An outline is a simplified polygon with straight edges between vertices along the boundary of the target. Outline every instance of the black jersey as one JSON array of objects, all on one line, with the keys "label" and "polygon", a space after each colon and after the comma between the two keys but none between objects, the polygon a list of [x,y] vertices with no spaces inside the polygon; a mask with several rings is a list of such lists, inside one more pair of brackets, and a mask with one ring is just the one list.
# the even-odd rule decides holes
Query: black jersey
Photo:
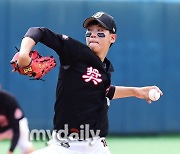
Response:
[{"label": "black jersey", "polygon": [[[61,65],[58,80],[56,92],[56,100],[54,110],[55,110],[54,121],[54,129],[57,130],[64,129],[64,125],[68,124],[69,131],[79,130],[81,125],[88,124],[91,130],[100,130],[100,136],[103,137],[107,135],[108,129],[108,122],[107,113],[108,109],[107,100],[107,96],[112,99],[114,92],[114,88],[109,88],[111,83],[111,72],[114,70],[109,60],[106,57],[103,63],[98,56],[95,55],[88,46],[72,38],[65,35],[57,34],[46,28],[40,27],[34,27],[29,29],[25,35],[25,37],[29,37],[33,39],[36,43],[40,42],[51,48],[56,51],[59,56]],[[109,91],[108,96],[107,93],[108,89]]]},{"label": "black jersey", "polygon": [[19,137],[20,133],[19,128],[19,120],[20,120],[25,117],[24,116],[23,112],[14,96],[5,91],[0,90],[0,133],[1,133],[9,129],[12,129],[13,133],[13,137],[11,142],[10,151],[13,151],[15,148],[17,144]]}]

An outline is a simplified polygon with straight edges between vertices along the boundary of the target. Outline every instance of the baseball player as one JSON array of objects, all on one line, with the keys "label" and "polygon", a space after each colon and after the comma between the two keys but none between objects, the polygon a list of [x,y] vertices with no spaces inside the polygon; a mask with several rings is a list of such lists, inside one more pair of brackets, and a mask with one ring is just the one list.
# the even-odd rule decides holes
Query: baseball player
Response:
[{"label": "baseball player", "polygon": [[0,140],[9,139],[11,140],[11,145],[9,149],[8,154],[12,154],[16,147],[16,145],[20,148],[21,152],[21,154],[28,154],[34,151],[34,149],[32,143],[28,140],[29,132],[28,123],[26,118],[25,117],[23,112],[14,96],[12,96],[9,92],[2,90],[0,90]]},{"label": "baseball player", "polygon": [[33,61],[29,54],[34,46],[39,42],[47,46],[55,51],[59,57],[61,66],[60,67],[56,92],[56,100],[54,110],[55,110],[54,121],[54,126],[53,137],[48,146],[33,153],[34,154],[48,154],[50,153],[57,154],[61,153],[66,154],[110,154],[109,148],[105,139],[108,133],[108,119],[107,115],[110,100],[119,98],[130,97],[135,97],[147,100],[148,103],[152,103],[148,96],[148,91],[153,88],[157,89],[162,95],[162,91],[157,86],[135,87],[131,87],[115,86],[111,85],[111,74],[113,71],[113,67],[110,61],[106,57],[110,47],[116,40],[116,36],[117,28],[113,17],[105,12],[98,12],[85,20],[82,26],[87,29],[85,33],[86,45],[66,35],[56,33],[47,28],[41,27],[35,27],[29,28],[21,42],[21,46],[16,65],[19,68],[25,68],[29,67],[36,72],[36,68],[32,64]]}]

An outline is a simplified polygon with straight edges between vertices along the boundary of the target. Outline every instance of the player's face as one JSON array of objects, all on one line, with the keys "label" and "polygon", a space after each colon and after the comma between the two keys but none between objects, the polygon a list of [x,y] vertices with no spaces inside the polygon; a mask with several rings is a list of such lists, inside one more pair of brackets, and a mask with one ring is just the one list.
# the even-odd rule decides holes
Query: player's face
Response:
[{"label": "player's face", "polygon": [[116,34],[111,34],[108,29],[107,31],[104,27],[102,27],[99,25],[91,25],[87,28],[86,35],[86,43],[89,48],[94,52],[99,54],[100,53],[104,52],[107,53],[109,49],[111,43],[114,43],[116,38]]}]

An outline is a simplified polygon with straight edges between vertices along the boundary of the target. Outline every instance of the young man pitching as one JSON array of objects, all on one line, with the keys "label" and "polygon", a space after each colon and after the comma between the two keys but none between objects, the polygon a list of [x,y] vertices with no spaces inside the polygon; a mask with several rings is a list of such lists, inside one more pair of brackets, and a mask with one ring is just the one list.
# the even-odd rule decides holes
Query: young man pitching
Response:
[{"label": "young man pitching", "polygon": [[148,103],[152,103],[148,96],[148,91],[153,88],[157,89],[162,94],[161,90],[157,86],[137,87],[131,87],[115,86],[111,85],[111,72],[113,72],[113,67],[110,61],[106,57],[110,47],[116,40],[116,32],[117,30],[115,22],[112,16],[104,12],[98,12],[85,20],[83,24],[84,28],[86,28],[86,45],[68,36],[61,34],[57,34],[46,28],[42,27],[33,27],[28,30],[22,41],[18,59],[17,62],[17,66],[21,68],[31,66],[32,60],[29,55],[30,52],[35,45],[39,42],[54,50],[59,56],[61,66],[60,67],[56,92],[56,98],[55,107],[53,139],[46,148],[34,152],[33,154],[61,154],[110,154],[110,152],[105,139],[108,133],[108,119],[107,115],[109,104],[109,100],[114,99],[128,97],[135,97],[147,100]]}]

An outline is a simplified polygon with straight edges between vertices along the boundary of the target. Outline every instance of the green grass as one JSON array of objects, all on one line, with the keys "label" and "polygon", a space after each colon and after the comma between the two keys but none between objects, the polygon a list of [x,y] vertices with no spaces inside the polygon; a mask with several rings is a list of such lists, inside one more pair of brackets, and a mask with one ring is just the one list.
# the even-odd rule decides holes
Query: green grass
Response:
[{"label": "green grass", "polygon": [[[9,149],[10,143],[10,141],[8,140],[3,140],[5,141],[0,141],[0,154],[6,154],[8,149]],[[46,141],[34,141],[33,144],[35,148],[35,149],[39,149],[45,147],[46,143]],[[17,148],[16,148],[13,154],[21,154],[19,149]]]},{"label": "green grass", "polygon": [[112,153],[113,154],[154,154],[180,154],[180,147],[179,149],[180,143],[180,136],[143,136],[137,137],[139,136],[133,137],[129,137],[129,136],[127,137],[110,137],[107,139],[110,150]]},{"label": "green grass", "polygon": [[[179,149],[180,143],[180,136],[178,135],[173,135],[169,136],[122,136],[116,137],[110,136],[107,138],[107,142],[109,147],[112,154],[180,154],[180,147]],[[2,154],[6,154],[7,150],[9,146],[9,141],[7,140],[5,141],[0,141],[0,153]],[[39,149],[45,147],[46,141],[34,141],[33,144],[36,149]],[[19,149],[16,149],[14,154],[20,154]]]}]

